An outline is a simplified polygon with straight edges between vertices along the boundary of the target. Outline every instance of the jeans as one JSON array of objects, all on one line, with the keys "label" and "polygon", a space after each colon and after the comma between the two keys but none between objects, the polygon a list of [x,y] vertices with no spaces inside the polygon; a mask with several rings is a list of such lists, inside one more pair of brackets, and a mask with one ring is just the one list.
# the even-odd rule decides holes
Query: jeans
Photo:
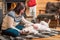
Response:
[{"label": "jeans", "polygon": [[[10,28],[8,29],[3,31],[4,34],[7,35],[11,36],[16,37],[20,35],[20,31],[19,33],[17,30]],[[25,27],[23,25],[17,25],[16,28],[21,30]]]}]

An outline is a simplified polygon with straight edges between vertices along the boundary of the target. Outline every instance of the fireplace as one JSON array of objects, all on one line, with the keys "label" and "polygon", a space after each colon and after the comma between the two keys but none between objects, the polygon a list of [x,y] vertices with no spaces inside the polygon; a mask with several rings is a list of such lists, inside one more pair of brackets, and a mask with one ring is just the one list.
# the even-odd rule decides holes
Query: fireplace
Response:
[{"label": "fireplace", "polygon": [[[25,1],[27,0],[3,0],[3,5],[4,7],[3,11],[4,9],[4,14],[5,14],[10,10],[11,6],[12,6],[12,9],[14,4],[15,7],[15,4],[19,2],[23,2],[25,5]],[[12,5],[11,5],[11,4],[12,4]]]}]

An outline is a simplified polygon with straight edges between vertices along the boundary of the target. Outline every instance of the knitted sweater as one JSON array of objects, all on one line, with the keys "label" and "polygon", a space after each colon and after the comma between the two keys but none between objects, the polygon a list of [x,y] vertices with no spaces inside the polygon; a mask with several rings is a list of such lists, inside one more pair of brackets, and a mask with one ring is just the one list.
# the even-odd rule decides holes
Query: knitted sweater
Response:
[{"label": "knitted sweater", "polygon": [[5,17],[3,20],[2,29],[3,30],[7,30],[5,29],[12,28],[18,30],[16,31],[21,31],[14,26],[17,26],[21,21],[24,22],[24,24],[32,24],[30,25],[34,24],[26,20],[23,16],[19,16],[17,17],[15,16],[15,12],[14,11],[10,11]]}]

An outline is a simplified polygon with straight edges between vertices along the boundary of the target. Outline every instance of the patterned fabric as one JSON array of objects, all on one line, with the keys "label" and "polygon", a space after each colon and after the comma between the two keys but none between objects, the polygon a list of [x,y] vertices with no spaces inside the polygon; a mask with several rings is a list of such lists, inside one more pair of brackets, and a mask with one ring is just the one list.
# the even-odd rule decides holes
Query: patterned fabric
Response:
[{"label": "patterned fabric", "polygon": [[[48,38],[52,36],[55,36],[55,35],[60,35],[60,31],[57,31],[57,30],[52,30],[50,33],[50,34],[52,34],[52,33],[55,34],[55,35],[49,35],[49,33],[48,32],[45,32],[40,35],[40,37],[38,35],[30,34],[30,35],[20,35],[19,37],[16,38],[18,40],[22,40],[22,39],[25,40],[26,39],[26,40],[28,39],[30,40],[34,38],[46,38],[46,37]],[[1,35],[0,36],[2,36],[2,38],[0,38],[1,39],[3,40],[4,39],[4,40],[7,40],[7,38],[5,37],[5,35],[3,36]],[[15,39],[15,37],[11,37],[10,39],[12,40],[12,38]],[[42,35],[45,35],[45,36],[42,36]],[[41,33],[41,32],[40,33]],[[47,34],[46,33],[47,33]],[[47,35],[47,36],[46,36]],[[9,38],[8,38],[9,39]]]},{"label": "patterned fabric", "polygon": [[38,34],[30,34],[25,36],[23,35],[19,36],[22,38],[46,38],[57,35],[60,35],[60,31],[54,30],[50,31],[52,32],[41,32]]}]

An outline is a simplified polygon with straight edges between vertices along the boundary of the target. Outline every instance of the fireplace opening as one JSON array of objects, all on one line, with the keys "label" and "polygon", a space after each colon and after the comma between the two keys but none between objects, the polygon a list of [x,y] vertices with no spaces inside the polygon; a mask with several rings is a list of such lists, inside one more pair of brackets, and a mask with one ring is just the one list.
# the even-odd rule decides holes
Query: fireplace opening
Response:
[{"label": "fireplace opening", "polygon": [[11,7],[11,3],[7,3],[7,11],[9,11]]},{"label": "fireplace opening", "polygon": [[15,2],[11,2],[13,3],[7,3],[7,11],[13,10],[16,6],[17,3]]}]

